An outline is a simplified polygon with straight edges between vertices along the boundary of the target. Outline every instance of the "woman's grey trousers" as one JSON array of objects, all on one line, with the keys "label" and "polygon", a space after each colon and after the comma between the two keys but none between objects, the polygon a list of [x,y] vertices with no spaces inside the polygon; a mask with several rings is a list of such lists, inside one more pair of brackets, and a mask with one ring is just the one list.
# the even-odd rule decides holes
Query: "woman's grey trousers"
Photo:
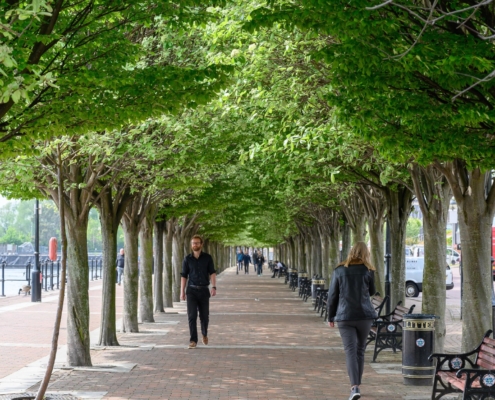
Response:
[{"label": "woman's grey trousers", "polygon": [[367,320],[347,321],[339,321],[338,326],[343,343],[346,357],[346,363],[351,386],[360,385],[364,367],[364,356],[367,338],[369,332],[372,324],[373,319],[365,319]]}]

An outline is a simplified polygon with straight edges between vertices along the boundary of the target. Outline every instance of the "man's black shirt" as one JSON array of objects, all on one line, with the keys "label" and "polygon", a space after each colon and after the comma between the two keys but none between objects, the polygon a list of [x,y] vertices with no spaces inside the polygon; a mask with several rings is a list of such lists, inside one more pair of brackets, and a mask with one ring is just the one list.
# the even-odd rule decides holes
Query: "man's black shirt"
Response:
[{"label": "man's black shirt", "polygon": [[194,256],[193,253],[189,254],[184,258],[182,266],[182,271],[181,276],[187,279],[188,277],[188,285],[203,286],[208,286],[210,282],[210,275],[216,273],[214,266],[212,257],[207,253],[201,252],[199,257],[197,260]]},{"label": "man's black shirt", "polygon": [[120,254],[117,256],[116,265],[118,268],[124,268],[125,262],[125,256],[121,254]]}]

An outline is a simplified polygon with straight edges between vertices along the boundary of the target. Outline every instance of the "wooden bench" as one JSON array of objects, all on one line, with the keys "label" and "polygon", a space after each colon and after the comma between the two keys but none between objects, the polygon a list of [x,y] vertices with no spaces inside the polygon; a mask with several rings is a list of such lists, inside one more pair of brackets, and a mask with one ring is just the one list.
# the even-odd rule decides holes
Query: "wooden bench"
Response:
[{"label": "wooden bench", "polygon": [[437,353],[430,355],[429,360],[436,359],[436,366],[431,398],[433,400],[439,399],[445,395],[450,393],[463,392],[463,399],[486,399],[495,397],[495,340],[489,337],[492,331],[488,330],[485,334],[479,346],[471,352],[459,354],[441,354]]},{"label": "wooden bench", "polygon": [[366,345],[373,341],[375,342],[374,347],[374,353],[372,362],[376,362],[376,358],[381,351],[385,349],[392,349],[395,354],[398,350],[402,351],[402,334],[403,316],[412,312],[415,307],[415,304],[408,308],[401,305],[400,301],[390,314],[381,316],[379,315],[373,322]]}]

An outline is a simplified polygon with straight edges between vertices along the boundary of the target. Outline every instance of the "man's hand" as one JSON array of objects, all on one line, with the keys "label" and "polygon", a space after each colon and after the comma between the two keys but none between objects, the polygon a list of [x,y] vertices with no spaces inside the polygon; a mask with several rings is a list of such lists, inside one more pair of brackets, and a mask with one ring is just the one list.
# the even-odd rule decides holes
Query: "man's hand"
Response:
[{"label": "man's hand", "polygon": [[328,326],[332,328],[334,328],[335,325],[334,322],[328,322]]},{"label": "man's hand", "polygon": [[211,295],[212,297],[216,295],[216,289],[212,288],[211,291]]},{"label": "man's hand", "polygon": [[186,300],[186,297],[185,292],[181,292],[180,297],[181,300],[184,301]]}]

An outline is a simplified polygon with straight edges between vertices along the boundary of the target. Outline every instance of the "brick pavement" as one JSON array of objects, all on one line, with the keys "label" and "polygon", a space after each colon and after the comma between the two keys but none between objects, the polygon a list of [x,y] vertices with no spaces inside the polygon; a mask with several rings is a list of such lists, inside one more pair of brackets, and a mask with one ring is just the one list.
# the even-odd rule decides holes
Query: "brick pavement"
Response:
[{"label": "brick pavement", "polygon": [[[349,387],[345,366],[344,355],[337,329],[329,329],[312,310],[311,302],[305,303],[284,285],[282,279],[270,279],[268,274],[263,276],[236,274],[232,267],[218,277],[218,296],[211,299],[210,345],[188,350],[188,327],[184,304],[177,304],[175,309],[167,309],[168,313],[156,315],[156,324],[140,324],[141,334],[119,334],[120,348],[93,349],[92,356],[94,365],[104,367],[91,370],[56,370],[49,390],[59,392],[105,392],[104,399],[262,399],[347,399]],[[363,399],[398,399],[417,400],[428,399],[429,388],[407,387],[403,385],[400,370],[401,354],[381,353],[378,364],[369,364],[372,348],[366,352],[366,363],[362,388]],[[35,332],[27,328],[11,342],[42,344],[50,343],[46,331],[51,331],[52,321]],[[48,348],[16,347],[17,354],[31,353],[33,360],[48,353]],[[22,315],[30,318],[30,311],[37,311],[34,318],[43,320],[41,312],[52,312],[48,303],[24,309]],[[105,367],[126,364],[136,366],[129,372],[106,372]],[[99,315],[99,290],[95,289],[91,299],[91,314]],[[3,324],[0,330],[1,337],[12,337],[13,327],[5,335]],[[14,310],[2,314],[10,320],[17,315]],[[5,364],[4,351],[7,347],[1,347],[0,366]],[[97,327],[97,318],[91,318],[92,329]],[[15,356],[9,355],[8,362],[15,362]],[[10,370],[26,362],[24,358]],[[0,314],[5,303],[0,302]],[[20,321],[17,330],[23,326]]]}]

